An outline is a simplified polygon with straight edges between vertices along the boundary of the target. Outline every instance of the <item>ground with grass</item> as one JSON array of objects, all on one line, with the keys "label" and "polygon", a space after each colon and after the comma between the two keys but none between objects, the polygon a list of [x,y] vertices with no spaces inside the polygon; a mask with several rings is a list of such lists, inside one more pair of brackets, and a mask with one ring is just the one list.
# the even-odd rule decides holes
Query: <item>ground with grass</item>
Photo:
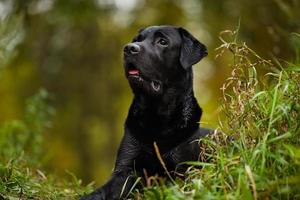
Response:
[{"label": "ground with grass", "polygon": [[[230,56],[232,60],[232,73],[222,87],[223,95],[221,102],[220,121],[218,131],[210,137],[198,140],[202,150],[201,161],[187,162],[190,166],[186,173],[186,178],[171,181],[166,178],[149,177],[143,190],[133,189],[130,199],[151,199],[155,200],[164,199],[292,199],[300,199],[300,75],[300,60],[297,59],[291,63],[275,60],[266,60],[260,57],[243,43],[237,42],[237,32],[225,31],[220,36],[222,44],[217,50],[217,56]],[[92,190],[92,185],[84,187],[78,179],[70,173],[68,181],[44,172],[41,165],[43,157],[43,132],[50,124],[50,117],[54,110],[46,104],[48,96],[47,91],[42,90],[26,102],[25,115],[23,119],[9,122],[0,126],[0,199],[78,199],[79,196]],[[258,72],[269,71],[263,76],[258,76]],[[232,42],[226,42],[225,38]]]},{"label": "ground with grass", "polygon": [[19,199],[39,199],[43,200],[50,199],[75,199],[84,193],[91,191],[91,185],[85,187],[81,186],[81,181],[76,178],[72,173],[68,173],[70,178],[67,180],[62,180],[60,178],[53,175],[49,175],[42,170],[42,165],[44,157],[45,149],[43,149],[43,134],[46,128],[51,125],[50,118],[53,113],[53,109],[47,104],[48,95],[45,90],[40,90],[37,94],[27,100],[23,119],[11,121],[1,125],[0,130],[0,199],[6,199],[10,200]]}]

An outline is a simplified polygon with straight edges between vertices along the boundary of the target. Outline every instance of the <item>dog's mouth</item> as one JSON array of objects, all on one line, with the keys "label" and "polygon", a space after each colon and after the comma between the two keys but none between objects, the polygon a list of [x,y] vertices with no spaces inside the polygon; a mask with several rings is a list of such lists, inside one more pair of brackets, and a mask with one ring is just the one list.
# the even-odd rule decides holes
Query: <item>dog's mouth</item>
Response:
[{"label": "dog's mouth", "polygon": [[131,64],[127,65],[127,77],[130,84],[133,89],[142,89],[149,93],[155,93],[157,94],[162,92],[162,85],[161,81],[156,80],[152,80],[143,75],[143,74],[140,69]]},{"label": "dog's mouth", "polygon": [[132,70],[128,70],[128,76],[139,76],[140,74],[140,70],[136,69],[130,69]]},{"label": "dog's mouth", "polygon": [[127,72],[128,70],[128,76],[139,76],[140,74],[140,70],[138,69],[133,65],[129,65],[128,68]]},{"label": "dog's mouth", "polygon": [[130,64],[128,65],[127,66],[127,77],[129,81],[132,81],[137,82],[135,81],[142,82],[144,80],[141,75],[141,71],[134,66],[135,65]]}]

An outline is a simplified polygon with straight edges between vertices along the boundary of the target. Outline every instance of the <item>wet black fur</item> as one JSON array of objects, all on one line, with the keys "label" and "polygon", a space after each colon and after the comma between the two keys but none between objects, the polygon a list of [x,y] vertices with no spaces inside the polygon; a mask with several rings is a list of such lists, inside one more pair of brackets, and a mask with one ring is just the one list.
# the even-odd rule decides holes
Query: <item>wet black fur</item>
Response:
[{"label": "wet black fur", "polygon": [[[201,117],[202,111],[194,96],[193,87],[193,80],[192,65],[200,61],[207,53],[206,47],[193,37],[189,32],[182,28],[170,26],[154,26],[141,30],[131,43],[125,47],[124,58],[124,62],[125,74],[134,93],[134,98],[129,110],[125,125],[125,132],[118,153],[114,171],[111,177],[107,183],[89,195],[81,198],[81,200],[100,200],[104,199],[108,200],[121,199],[126,197],[136,178],[136,174],[143,177],[145,170],[149,176],[157,174],[165,177],[165,171],[160,163],[154,150],[153,143],[156,142],[167,168],[169,172],[180,171],[184,171],[185,167],[178,167],[181,162],[192,160],[198,160],[200,149],[196,140],[212,132],[207,129],[199,128],[199,122]],[[140,74],[137,76],[130,76],[129,71],[133,69],[139,70]],[[159,90],[154,90],[151,85],[152,81],[159,85]],[[162,45],[161,38],[167,40],[167,45]],[[124,185],[124,190],[122,194],[120,193]]]}]

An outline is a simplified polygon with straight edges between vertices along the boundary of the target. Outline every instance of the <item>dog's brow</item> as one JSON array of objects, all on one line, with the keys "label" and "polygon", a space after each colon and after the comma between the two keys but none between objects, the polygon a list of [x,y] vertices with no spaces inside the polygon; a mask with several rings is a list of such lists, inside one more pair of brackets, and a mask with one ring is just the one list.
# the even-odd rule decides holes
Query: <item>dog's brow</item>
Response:
[{"label": "dog's brow", "polygon": [[140,34],[136,35],[133,39],[132,42],[141,41],[143,38],[144,37]]},{"label": "dog's brow", "polygon": [[155,32],[154,35],[157,36],[162,36],[168,38],[168,34],[163,32],[164,31],[159,30]]}]

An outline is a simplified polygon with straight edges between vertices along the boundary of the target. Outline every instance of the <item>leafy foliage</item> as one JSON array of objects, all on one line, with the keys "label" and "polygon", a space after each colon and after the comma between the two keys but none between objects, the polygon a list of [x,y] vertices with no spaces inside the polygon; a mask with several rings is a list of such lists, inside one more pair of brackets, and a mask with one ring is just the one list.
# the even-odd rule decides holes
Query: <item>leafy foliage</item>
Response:
[{"label": "leafy foliage", "polygon": [[16,16],[11,17],[4,20],[0,20],[0,69],[2,68],[1,67],[6,65],[8,61],[14,57],[16,55],[15,48],[22,40],[24,36],[24,32],[22,24],[22,18],[24,17],[20,16],[16,15]]}]

